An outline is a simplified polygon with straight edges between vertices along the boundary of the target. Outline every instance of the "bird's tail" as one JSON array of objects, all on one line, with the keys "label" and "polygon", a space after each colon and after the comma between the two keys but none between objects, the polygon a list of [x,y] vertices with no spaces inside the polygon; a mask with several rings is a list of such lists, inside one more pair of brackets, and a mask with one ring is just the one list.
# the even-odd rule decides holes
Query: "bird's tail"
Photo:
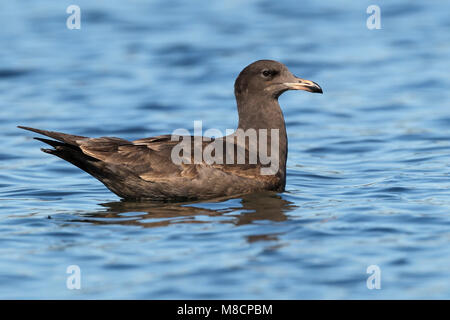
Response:
[{"label": "bird's tail", "polygon": [[54,148],[40,148],[43,152],[54,155],[73,164],[98,179],[102,176],[102,166],[100,161],[83,153],[76,141],[82,139],[86,139],[86,137],[66,134],[58,132],[37,129],[28,127],[18,126],[18,128],[34,132],[53,138],[54,140],[36,137],[33,139],[46,143]]}]

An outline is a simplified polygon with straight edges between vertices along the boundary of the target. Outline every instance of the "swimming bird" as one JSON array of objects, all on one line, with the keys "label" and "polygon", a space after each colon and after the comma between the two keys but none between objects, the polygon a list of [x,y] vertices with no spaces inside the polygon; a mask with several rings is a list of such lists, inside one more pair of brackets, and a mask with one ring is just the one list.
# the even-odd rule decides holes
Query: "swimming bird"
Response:
[{"label": "swimming bird", "polygon": [[[287,137],[284,117],[278,102],[279,95],[288,90],[303,90],[322,94],[322,88],[315,82],[299,78],[293,75],[284,64],[271,60],[259,60],[245,67],[240,73],[235,82],[234,88],[239,118],[238,128],[233,134],[218,138],[185,136],[163,135],[131,141],[115,137],[107,137],[93,138],[20,126],[19,127],[51,138],[34,138],[53,147],[41,150],[70,162],[99,180],[110,190],[121,198],[132,200],[175,201],[198,200],[258,192],[267,190],[279,192],[284,191],[286,182]],[[201,155],[209,148],[210,159],[194,159],[196,155]],[[184,138],[188,142],[180,152],[180,143]],[[222,156],[228,161],[209,161],[216,160]],[[270,149],[265,156],[260,151],[264,149]],[[269,154],[271,162],[266,161]]]}]

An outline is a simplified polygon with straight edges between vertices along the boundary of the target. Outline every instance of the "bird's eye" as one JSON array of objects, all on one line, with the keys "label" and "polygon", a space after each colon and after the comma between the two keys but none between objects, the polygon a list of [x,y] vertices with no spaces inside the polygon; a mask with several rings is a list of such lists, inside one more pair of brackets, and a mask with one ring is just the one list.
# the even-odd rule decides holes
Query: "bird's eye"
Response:
[{"label": "bird's eye", "polygon": [[269,70],[264,70],[263,69],[262,74],[264,77],[268,77],[272,75],[272,72]]}]

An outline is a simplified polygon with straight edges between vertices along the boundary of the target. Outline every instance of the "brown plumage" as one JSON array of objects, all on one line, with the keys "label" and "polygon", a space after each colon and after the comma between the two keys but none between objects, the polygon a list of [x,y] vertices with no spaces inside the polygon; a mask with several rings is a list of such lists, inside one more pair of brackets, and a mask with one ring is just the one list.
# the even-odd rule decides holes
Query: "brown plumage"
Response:
[{"label": "brown plumage", "polygon": [[[250,153],[248,142],[242,145],[234,135],[215,139],[205,138],[201,145],[202,149],[214,142],[224,141],[226,146],[234,150],[234,161],[238,150],[245,150],[245,164],[237,164],[236,160],[232,164],[202,163],[178,164],[173,162],[171,156],[172,150],[180,141],[171,141],[171,134],[131,141],[113,137],[90,138],[20,126],[19,127],[54,139],[34,138],[53,147],[41,151],[58,156],[85,171],[99,180],[114,193],[123,198],[138,200],[177,201],[203,199],[242,194],[266,190],[284,191],[286,175],[287,139],[284,119],[277,98],[285,91],[291,89],[322,93],[321,88],[313,82],[297,78],[281,63],[269,60],[259,60],[246,67],[240,74],[235,83],[235,92],[239,115],[238,129],[246,130],[251,129],[279,129],[278,159],[277,171],[269,175],[261,175],[261,168],[268,166],[261,163],[259,156],[256,164],[249,164]],[[195,145],[191,144],[191,157],[193,158]],[[270,133],[266,143],[270,146],[271,138]]]}]

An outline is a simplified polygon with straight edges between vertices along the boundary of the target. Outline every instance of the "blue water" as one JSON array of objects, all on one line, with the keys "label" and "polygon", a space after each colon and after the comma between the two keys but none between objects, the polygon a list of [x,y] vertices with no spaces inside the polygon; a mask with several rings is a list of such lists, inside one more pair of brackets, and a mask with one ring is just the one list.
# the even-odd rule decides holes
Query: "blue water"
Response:
[{"label": "blue water", "polygon": [[[75,1],[81,7],[81,30],[66,29],[67,8],[73,1],[2,1],[0,16],[0,290],[0,298],[46,298],[69,299],[123,298],[152,299],[180,298],[379,299],[450,299],[450,42],[449,1],[222,1]],[[116,136],[133,139],[169,133],[178,128],[193,129],[193,120],[203,120],[203,128],[235,129],[237,121],[233,91],[234,79],[245,65],[262,58],[283,61],[294,74],[318,82],[324,90],[323,95],[289,91],[279,99],[286,118],[289,141],[287,191],[280,194],[257,194],[233,199],[182,204],[123,203],[94,178],[65,162],[40,151],[41,143],[30,138],[34,135],[16,128],[17,124],[89,136]],[[380,5],[382,30],[368,30],[366,8],[372,4]],[[76,264],[81,270],[81,290],[68,290],[66,268]],[[381,269],[381,289],[368,290],[366,283],[370,264]]]}]

